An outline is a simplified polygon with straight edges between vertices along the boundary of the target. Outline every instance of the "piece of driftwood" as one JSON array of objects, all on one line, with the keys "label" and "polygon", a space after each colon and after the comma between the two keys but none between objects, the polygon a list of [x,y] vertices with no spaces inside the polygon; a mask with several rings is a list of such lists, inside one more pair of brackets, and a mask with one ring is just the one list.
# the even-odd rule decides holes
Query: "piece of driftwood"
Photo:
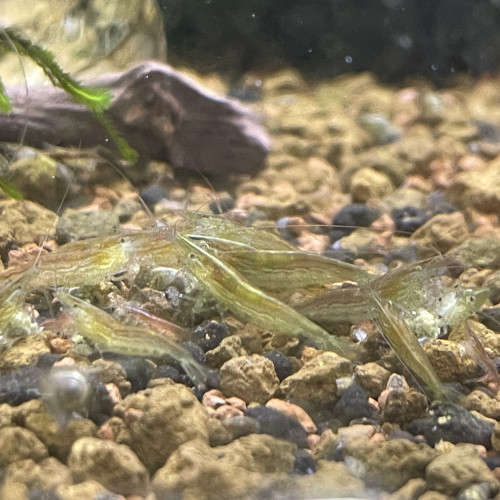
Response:
[{"label": "piece of driftwood", "polygon": [[[167,161],[173,166],[217,175],[233,173],[254,173],[263,167],[271,143],[256,115],[237,102],[213,94],[167,65],[155,62],[143,62],[122,73],[107,75],[86,84],[106,86],[114,93],[111,105],[106,113],[127,142],[138,151],[142,158]],[[77,104],[61,89],[44,86],[30,88],[28,94],[22,89],[6,89],[13,103],[13,111],[8,115],[0,115],[0,141],[17,142],[23,137],[24,143],[39,147],[45,143],[62,146],[91,147],[102,145],[108,148],[115,148],[106,131],[86,108]]]}]

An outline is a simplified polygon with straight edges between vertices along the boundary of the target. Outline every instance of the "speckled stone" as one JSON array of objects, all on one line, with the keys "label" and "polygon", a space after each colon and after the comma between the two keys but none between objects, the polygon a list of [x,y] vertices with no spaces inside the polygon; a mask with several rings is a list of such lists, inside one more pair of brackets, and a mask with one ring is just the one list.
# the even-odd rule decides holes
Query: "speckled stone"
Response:
[{"label": "speckled stone", "polygon": [[406,439],[398,438],[381,443],[374,444],[364,439],[357,439],[345,444],[345,454],[360,461],[364,467],[363,479],[368,487],[381,488],[389,492],[393,492],[400,488],[411,479],[424,477],[426,468],[434,457],[434,450],[425,444],[416,444]]},{"label": "speckled stone", "polygon": [[48,456],[48,452],[47,448],[36,436],[32,431],[20,427],[12,426],[6,426],[0,429],[0,450],[3,450],[0,454],[0,467],[4,467],[9,464],[20,460],[29,459],[38,462]]},{"label": "speckled stone", "polygon": [[413,233],[412,239],[419,245],[433,252],[433,256],[437,252],[445,253],[466,240],[469,234],[468,228],[463,214],[459,212],[445,213],[436,215]]},{"label": "speckled stone", "polygon": [[255,354],[251,356],[239,356],[228,361],[221,367],[220,374],[221,379],[220,384],[222,392],[227,396],[237,396],[244,400],[247,404],[253,402],[264,404],[274,395],[279,385],[279,379],[277,378],[273,363],[268,359],[263,356]]},{"label": "speckled stone", "polygon": [[465,397],[462,403],[465,408],[470,411],[477,411],[486,417],[498,420],[500,419],[500,402],[497,398],[493,398],[481,390],[473,390]]},{"label": "speckled stone", "polygon": [[288,474],[293,470],[294,458],[293,452],[294,444],[265,435],[249,435],[241,438],[227,445],[210,448],[205,442],[197,440],[181,445],[170,457],[163,468],[158,470],[153,480],[153,490],[158,498],[190,498],[204,500],[218,500],[222,497],[238,500],[246,500],[250,498],[258,498],[258,494],[264,490],[279,491],[289,481]]},{"label": "speckled stone", "polygon": [[49,414],[43,410],[39,412],[33,412],[26,415],[24,426],[35,434],[48,448],[53,456],[64,462],[66,461],[74,442],[80,438],[95,436],[97,431],[97,427],[95,423],[88,419],[81,418],[75,419],[71,419],[65,427],[61,428]]},{"label": "speckled stone", "polygon": [[300,499],[323,498],[339,498],[350,497],[361,498],[366,495],[365,489],[362,481],[357,477],[343,463],[339,462],[320,460],[317,464],[316,472],[312,475],[301,476],[295,479],[294,484],[294,498]]},{"label": "speckled stone", "polygon": [[447,195],[450,201],[456,204],[463,207],[465,200],[468,207],[473,207],[482,212],[491,213],[500,213],[500,160],[497,158],[488,164],[486,168],[482,169],[480,173],[473,171],[459,173],[454,177],[451,185],[447,191]]},{"label": "speckled stone", "polygon": [[206,352],[206,357],[208,365],[213,368],[220,368],[225,362],[230,360],[235,357],[242,356],[247,356],[248,354],[243,345],[241,338],[238,336],[233,335],[223,339],[217,347]]},{"label": "speckled stone", "polygon": [[9,483],[20,483],[25,485],[31,489],[45,489],[50,490],[62,485],[68,485],[72,483],[72,479],[70,471],[68,467],[52,457],[48,457],[36,463],[31,459],[22,460],[11,464],[7,467],[4,480]]},{"label": "speckled stone", "polygon": [[186,387],[166,380],[164,384],[128,396],[117,406],[116,411],[124,416],[129,423],[131,435],[131,447],[148,469],[155,470],[163,465],[172,452],[182,444],[193,439],[200,439],[208,443],[207,413],[204,408],[193,393]]},{"label": "speckled stone", "polygon": [[499,486],[498,481],[480,456],[476,448],[471,445],[464,444],[455,446],[451,451],[435,457],[426,469],[425,477],[429,488],[451,496],[456,496],[461,489],[475,483],[486,482],[490,484],[492,492],[497,493]]},{"label": "speckled stone", "polygon": [[365,391],[368,397],[371,397],[377,399],[382,391],[385,387],[390,376],[390,372],[375,362],[370,362],[365,364],[356,366],[355,371],[356,379],[358,383]]},{"label": "speckled stone", "polygon": [[96,480],[111,491],[127,496],[132,495],[146,495],[149,488],[149,476],[147,470],[134,453],[127,446],[90,437],[85,437],[76,441],[73,446],[68,460],[68,464],[75,482],[79,482],[91,479]]},{"label": "speckled stone", "polygon": [[481,372],[478,368],[477,363],[471,359],[463,346],[456,342],[440,339],[431,339],[424,344],[425,352],[439,379],[443,382],[458,382],[462,383],[479,376]]},{"label": "speckled stone", "polygon": [[391,193],[395,189],[389,177],[384,173],[376,170],[370,167],[364,167],[355,172],[351,178],[351,182],[350,191],[354,202],[363,203],[371,199],[379,199]]},{"label": "speckled stone", "polygon": [[288,400],[299,402],[307,402],[309,407],[310,404],[322,406],[327,403],[337,401],[339,396],[336,381],[338,378],[351,376],[354,370],[353,364],[348,360],[332,352],[323,352],[306,363],[300,370],[283,380],[280,386],[280,393]]},{"label": "speckled stone", "polygon": [[427,486],[425,480],[421,478],[418,478],[410,480],[403,486],[393,493],[386,496],[384,496],[384,500],[415,500],[423,494],[426,490]]},{"label": "speckled stone", "polygon": [[114,496],[111,492],[98,482],[94,480],[86,480],[77,484],[61,485],[56,489],[56,493],[60,496],[61,500],[84,500],[102,498],[104,499],[109,498],[114,500]]}]

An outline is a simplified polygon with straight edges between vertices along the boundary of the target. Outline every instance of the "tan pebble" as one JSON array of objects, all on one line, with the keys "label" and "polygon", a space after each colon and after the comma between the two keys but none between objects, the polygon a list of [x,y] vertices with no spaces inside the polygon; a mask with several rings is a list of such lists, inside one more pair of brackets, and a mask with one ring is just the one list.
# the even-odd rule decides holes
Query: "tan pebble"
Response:
[{"label": "tan pebble", "polygon": [[116,436],[113,427],[107,422],[106,422],[98,429],[97,433],[97,437],[101,439],[113,441],[115,441]]},{"label": "tan pebble", "polygon": [[215,409],[210,407],[205,407],[205,410],[208,415],[208,416],[212,417],[214,415],[215,411]]},{"label": "tan pebble", "polygon": [[302,351],[301,360],[304,364],[318,356],[321,352],[319,351],[315,348],[309,346],[305,346]]},{"label": "tan pebble", "polygon": [[112,383],[109,383],[105,385],[108,392],[108,394],[113,404],[117,404],[122,400],[119,389],[116,384]]},{"label": "tan pebble", "polygon": [[373,410],[379,410],[379,405],[377,400],[373,398],[369,397],[368,400],[369,404],[375,409]]},{"label": "tan pebble", "polygon": [[440,441],[434,446],[435,451],[439,454],[441,454],[449,452],[454,449],[455,445],[453,443],[446,441]]},{"label": "tan pebble", "polygon": [[380,444],[386,441],[386,439],[383,433],[379,432],[377,432],[373,434],[369,439],[370,442]]},{"label": "tan pebble", "polygon": [[498,467],[494,469],[493,468],[492,472],[495,478],[500,482],[500,467]]},{"label": "tan pebble", "polygon": [[374,425],[356,424],[349,427],[343,427],[338,429],[338,435],[341,440],[345,443],[352,440],[360,438],[364,438],[369,439],[374,435],[376,431],[376,427]]},{"label": "tan pebble", "polygon": [[232,417],[239,416],[243,416],[243,411],[233,406],[227,405],[223,405],[215,409],[212,416],[220,420],[224,420]]},{"label": "tan pebble", "polygon": [[64,354],[70,349],[72,345],[72,341],[71,340],[58,337],[54,338],[50,342],[51,351],[56,354]]},{"label": "tan pebble", "polygon": [[313,421],[304,409],[299,406],[289,402],[282,400],[274,398],[267,402],[266,405],[268,407],[273,408],[299,421],[304,429],[309,433],[317,433],[317,428]]},{"label": "tan pebble", "polygon": [[321,438],[319,435],[315,434],[310,434],[307,438],[307,440],[308,448],[312,450],[318,445],[321,440]]},{"label": "tan pebble", "polygon": [[427,247],[435,253],[437,252],[445,253],[454,247],[465,241],[469,234],[468,227],[463,214],[460,211],[447,214],[437,214],[422,226],[416,230],[412,236],[412,239],[424,247]]},{"label": "tan pebble", "polygon": [[131,409],[127,409],[124,413],[124,420],[128,426],[135,422],[142,418],[144,411],[133,408],[129,408]]},{"label": "tan pebble", "polygon": [[216,389],[211,390],[206,392],[203,396],[202,400],[202,404],[207,407],[214,408],[214,409],[226,404],[225,398],[221,391]]},{"label": "tan pebble", "polygon": [[76,363],[74,359],[70,357],[66,357],[56,362],[55,362],[53,366],[55,368],[63,367],[74,366]]},{"label": "tan pebble", "polygon": [[449,500],[450,497],[444,494],[440,493],[436,491],[427,491],[422,495],[418,497],[418,500]]},{"label": "tan pebble", "polygon": [[227,404],[236,408],[242,411],[243,412],[246,410],[247,406],[245,402],[245,401],[240,398],[233,396],[226,399],[226,404]]},{"label": "tan pebble", "polygon": [[493,447],[497,452],[500,451],[500,422],[496,422],[494,428],[491,438]]}]

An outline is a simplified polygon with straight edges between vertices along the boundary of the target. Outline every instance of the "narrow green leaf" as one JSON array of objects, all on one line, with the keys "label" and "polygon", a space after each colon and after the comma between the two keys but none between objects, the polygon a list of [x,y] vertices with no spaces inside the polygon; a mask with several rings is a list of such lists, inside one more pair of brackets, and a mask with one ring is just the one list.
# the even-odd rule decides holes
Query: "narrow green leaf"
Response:
[{"label": "narrow green leaf", "polygon": [[6,194],[13,198],[17,200],[19,200],[23,199],[23,197],[21,193],[16,187],[6,180],[4,178],[0,177],[0,190],[4,191]]},{"label": "narrow green leaf", "polygon": [[5,113],[10,113],[12,109],[12,106],[10,101],[7,95],[6,96],[5,88],[3,85],[2,81],[0,79],[0,112]]}]

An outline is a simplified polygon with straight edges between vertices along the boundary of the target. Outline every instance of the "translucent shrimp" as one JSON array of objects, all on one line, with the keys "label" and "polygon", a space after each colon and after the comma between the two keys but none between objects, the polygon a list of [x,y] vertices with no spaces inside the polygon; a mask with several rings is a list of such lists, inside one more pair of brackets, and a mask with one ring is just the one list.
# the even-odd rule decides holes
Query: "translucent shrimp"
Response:
[{"label": "translucent shrimp", "polygon": [[204,385],[209,369],[197,362],[188,350],[174,341],[146,327],[124,325],[105,312],[89,303],[60,290],[56,295],[73,319],[77,333],[93,342],[102,351],[127,355],[160,358],[166,356],[172,358],[178,362],[195,385]]}]

